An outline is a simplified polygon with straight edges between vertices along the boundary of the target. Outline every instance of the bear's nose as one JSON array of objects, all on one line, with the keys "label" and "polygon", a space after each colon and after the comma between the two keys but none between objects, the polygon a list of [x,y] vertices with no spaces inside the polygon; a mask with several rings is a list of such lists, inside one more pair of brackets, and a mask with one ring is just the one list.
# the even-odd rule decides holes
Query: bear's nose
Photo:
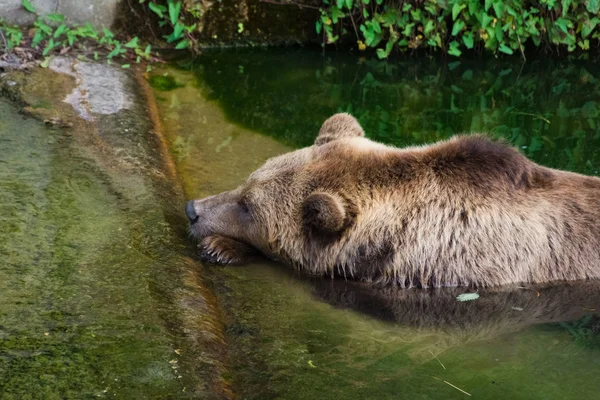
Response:
[{"label": "bear's nose", "polygon": [[198,221],[199,217],[195,209],[193,199],[186,204],[185,210],[186,214],[189,219],[191,224],[193,224]]}]

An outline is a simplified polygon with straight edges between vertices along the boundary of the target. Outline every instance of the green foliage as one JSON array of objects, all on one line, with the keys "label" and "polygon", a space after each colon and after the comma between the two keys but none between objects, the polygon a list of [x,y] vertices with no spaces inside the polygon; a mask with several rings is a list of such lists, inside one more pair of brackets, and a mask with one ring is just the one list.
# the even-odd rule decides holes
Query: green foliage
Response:
[{"label": "green foliage", "polygon": [[[66,25],[65,16],[57,13],[51,13],[44,16],[39,16],[35,21],[31,30],[32,38],[28,44],[30,48],[40,50],[43,57],[47,57],[58,51],[64,54],[73,48],[86,52],[89,43],[103,48],[107,51],[106,58],[108,63],[116,57],[134,59],[138,63],[144,60],[149,60],[151,55],[151,45],[143,49],[139,44],[137,36],[125,43],[118,40],[110,30],[105,28],[99,33],[89,22],[84,25]],[[6,51],[9,51],[21,45],[24,40],[23,31],[17,26],[10,25],[0,19],[0,31],[6,40]],[[22,0],[23,8],[32,13],[36,13],[35,7],[27,0]],[[49,59],[43,61],[41,66],[47,66]],[[98,52],[94,51],[94,60],[98,59]]]},{"label": "green foliage", "polygon": [[27,10],[28,12],[35,13],[35,9],[32,4],[31,4],[29,0],[22,0],[22,4],[23,8]]},{"label": "green foliage", "polygon": [[353,31],[360,51],[370,47],[375,48],[379,58],[387,58],[394,49],[401,51],[420,48],[436,49],[458,57],[466,50],[488,51],[496,55],[501,53],[510,55],[516,52],[525,57],[525,46],[531,44],[535,46],[553,46],[558,49],[565,48],[570,52],[580,49],[586,51],[590,49],[590,41],[600,40],[600,30],[596,29],[600,19],[600,0],[541,0],[537,1],[505,0],[405,0],[401,1],[367,0],[322,0],[319,18],[316,23],[316,31],[323,34],[325,43],[334,43]]},{"label": "green foliage", "polygon": [[[184,10],[181,0],[166,0],[161,3],[153,1],[148,1],[147,6],[159,19],[159,25],[161,28],[166,26],[170,27],[170,34],[164,36],[167,42],[174,44],[176,49],[195,49],[195,41],[192,34],[196,30],[197,24],[195,23],[188,25],[185,22]],[[146,3],[146,0],[140,0],[140,3]],[[191,14],[194,15],[193,11]]]},{"label": "green foliage", "polygon": [[23,34],[21,30],[18,26],[14,25],[10,25],[6,23],[0,19],[0,32],[3,36],[5,40],[6,51],[10,51],[14,48],[19,46],[23,38]]}]

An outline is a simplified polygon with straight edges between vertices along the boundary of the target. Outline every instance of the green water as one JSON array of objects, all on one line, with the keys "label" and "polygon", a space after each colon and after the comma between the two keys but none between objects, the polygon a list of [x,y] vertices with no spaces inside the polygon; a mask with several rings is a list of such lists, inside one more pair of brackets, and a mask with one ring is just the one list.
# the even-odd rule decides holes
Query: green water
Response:
[{"label": "green water", "polygon": [[[599,398],[600,388],[600,284],[588,283],[538,288],[509,287],[499,291],[481,291],[479,300],[460,304],[455,297],[465,290],[401,291],[336,280],[312,279],[296,274],[284,266],[266,262],[232,268],[208,267],[207,271],[222,308],[228,343],[229,379],[235,392],[243,399],[465,399],[470,397],[451,384],[479,399],[566,399]],[[268,158],[312,143],[321,123],[336,111],[349,111],[359,118],[369,138],[400,146],[430,142],[464,131],[479,131],[505,137],[535,161],[551,166],[597,175],[600,164],[600,72],[595,65],[539,60],[524,64],[495,61],[444,64],[428,59],[385,63],[303,50],[232,52],[208,54],[198,60],[160,69],[154,74],[169,77],[170,85],[155,88],[167,137],[188,198],[197,198],[234,188]]]},{"label": "green water", "polygon": [[[39,122],[22,116],[14,106],[0,98],[0,399],[167,398],[197,397],[204,392],[206,375],[196,374],[195,364],[204,365],[183,333],[185,306],[179,303],[186,288],[180,277],[185,270],[185,249],[164,218],[170,213],[156,193],[157,187],[148,176],[160,171],[160,160],[144,164],[141,154],[152,146],[132,144],[142,136],[139,131],[131,131],[133,116],[129,114],[104,118],[100,124],[110,126],[117,138],[106,132],[101,140],[119,141],[119,151],[106,160],[101,157],[113,150],[106,142],[86,145],[96,134],[83,132],[77,127],[68,131],[49,129]],[[164,187],[163,192],[172,203],[177,198]],[[196,308],[201,316],[204,309]]]}]

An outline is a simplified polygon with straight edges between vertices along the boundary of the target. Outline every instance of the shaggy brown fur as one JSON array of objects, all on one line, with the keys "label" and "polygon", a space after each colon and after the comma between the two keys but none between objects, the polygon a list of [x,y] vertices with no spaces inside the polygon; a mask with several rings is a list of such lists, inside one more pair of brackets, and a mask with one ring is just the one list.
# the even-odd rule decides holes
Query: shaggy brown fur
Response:
[{"label": "shaggy brown fur", "polygon": [[[428,146],[399,149],[376,143],[362,137],[363,132],[356,120],[348,114],[337,114],[326,121],[314,145],[270,160],[236,190],[192,202],[192,233],[204,239],[202,254],[214,261],[230,263],[243,248],[255,248],[269,257],[285,261],[314,274],[336,274],[371,281],[392,282],[402,287],[479,286],[494,286],[518,282],[540,282],[600,278],[600,179],[538,166],[506,144],[478,135],[457,137]],[[220,247],[212,244],[219,235],[227,238]]]}]

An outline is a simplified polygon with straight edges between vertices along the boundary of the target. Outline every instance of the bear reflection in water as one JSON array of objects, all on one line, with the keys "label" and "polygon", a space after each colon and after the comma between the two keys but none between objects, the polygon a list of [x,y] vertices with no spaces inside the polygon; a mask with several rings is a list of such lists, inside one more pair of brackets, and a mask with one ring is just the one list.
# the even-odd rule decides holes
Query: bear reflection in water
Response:
[{"label": "bear reflection in water", "polygon": [[465,288],[407,289],[336,279],[324,279],[312,278],[297,274],[299,279],[305,280],[316,297],[338,308],[351,309],[379,319],[407,326],[424,329],[462,331],[471,336],[483,335],[489,338],[505,333],[517,331],[532,325],[573,321],[588,315],[592,314],[600,330],[600,282],[594,281],[565,283],[560,285],[530,286],[526,287],[518,286],[505,287],[494,290],[486,289],[477,291],[479,298],[472,301],[458,301],[457,296],[466,292]]}]

